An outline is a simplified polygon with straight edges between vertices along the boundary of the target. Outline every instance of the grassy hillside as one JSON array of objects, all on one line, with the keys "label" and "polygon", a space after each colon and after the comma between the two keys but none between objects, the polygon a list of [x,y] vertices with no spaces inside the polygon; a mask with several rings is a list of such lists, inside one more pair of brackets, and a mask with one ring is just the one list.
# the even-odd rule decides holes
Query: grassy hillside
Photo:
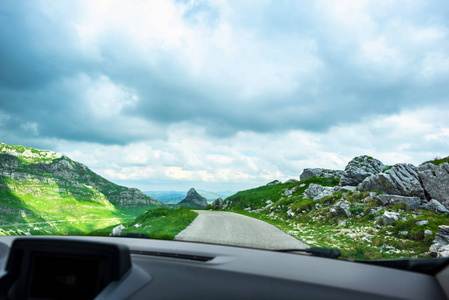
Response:
[{"label": "grassy hillside", "polygon": [[[426,210],[406,211],[404,205],[398,205],[385,207],[378,204],[376,200],[370,198],[370,192],[354,192],[340,191],[331,196],[315,201],[303,198],[302,194],[311,183],[316,183],[329,186],[337,185],[338,181],[331,179],[321,179],[315,177],[303,181],[265,186],[240,192],[233,196],[227,198],[228,206],[224,209],[247,215],[270,223],[311,246],[342,249],[343,258],[362,259],[375,259],[421,257],[429,257],[428,250],[439,225],[448,224],[449,217]],[[349,210],[351,214],[348,218],[342,214],[335,214],[331,212],[331,207],[341,200],[347,200],[350,204]],[[391,225],[383,225],[381,217],[385,211],[398,212],[402,218]],[[429,220],[428,225],[421,226],[416,223],[423,220]],[[433,234],[425,236],[425,230],[431,230]],[[274,203],[269,205],[269,200]],[[287,189],[291,192],[286,194]]]},{"label": "grassy hillside", "polygon": [[21,146],[15,146],[0,144],[0,234],[6,235],[15,234],[82,234],[109,225],[131,220],[144,212],[150,207],[157,207],[163,204],[145,195],[138,190],[116,185],[93,172],[85,166],[58,153]]},{"label": "grassy hillside", "polygon": [[[178,233],[184,229],[195,219],[198,214],[197,213],[185,208],[172,209],[162,208],[149,210],[132,221],[121,224],[126,228],[121,231],[121,235],[129,233],[139,233],[148,234],[150,238],[161,239],[173,239]],[[90,235],[104,235],[109,236],[117,225],[113,225],[103,229],[91,232]]]}]

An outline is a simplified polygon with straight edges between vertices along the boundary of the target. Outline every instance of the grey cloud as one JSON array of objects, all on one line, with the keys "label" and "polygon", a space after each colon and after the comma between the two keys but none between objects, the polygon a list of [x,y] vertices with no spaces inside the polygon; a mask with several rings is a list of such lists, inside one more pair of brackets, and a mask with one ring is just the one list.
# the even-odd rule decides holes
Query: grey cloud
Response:
[{"label": "grey cloud", "polygon": [[[70,22],[77,17],[62,9],[63,15],[42,16],[31,4],[24,8],[2,4],[0,11],[0,101],[0,110],[13,116],[0,130],[15,131],[23,137],[34,138],[31,132],[20,129],[20,124],[35,122],[39,127],[39,136],[78,141],[88,141],[109,144],[123,144],[152,137],[163,138],[163,132],[156,133],[161,129],[150,127],[141,131],[131,128],[127,123],[132,117],[156,123],[163,127],[173,123],[186,122],[206,127],[207,134],[218,137],[232,136],[239,131],[274,132],[296,129],[323,133],[333,126],[360,121],[371,115],[387,115],[409,108],[446,101],[449,93],[448,78],[421,85],[416,83],[416,66],[423,56],[419,48],[409,55],[419,60],[405,67],[403,74],[393,77],[384,72],[372,69],[367,65],[357,65],[352,61],[357,53],[357,44],[349,37],[341,37],[316,16],[318,12],[312,2],[306,3],[307,13],[303,6],[279,6],[275,1],[268,8],[260,8],[262,14],[256,19],[250,18],[244,13],[235,15],[236,22],[281,51],[283,45],[276,45],[278,35],[314,39],[317,49],[314,53],[323,63],[323,68],[310,78],[298,78],[302,85],[286,94],[261,96],[250,99],[242,97],[235,91],[222,87],[220,82],[214,82],[204,77],[192,77],[187,69],[169,58],[159,59],[155,65],[144,65],[127,39],[126,33],[109,33],[99,43],[102,61],[94,61],[79,51]],[[137,93],[140,100],[135,107],[125,108],[117,118],[96,119],[80,101],[80,91],[75,87],[69,89],[61,83],[75,77],[82,72],[93,78],[103,75],[108,76],[112,82],[128,87]],[[447,9],[435,9],[441,2],[435,1],[425,6],[426,16],[418,22],[426,23],[431,15],[447,32],[447,24],[442,18],[448,16]],[[184,16],[190,20],[195,20],[195,12],[205,15],[208,26],[215,26],[219,17],[217,10],[202,5],[193,9]],[[416,14],[414,10],[405,14]]]}]

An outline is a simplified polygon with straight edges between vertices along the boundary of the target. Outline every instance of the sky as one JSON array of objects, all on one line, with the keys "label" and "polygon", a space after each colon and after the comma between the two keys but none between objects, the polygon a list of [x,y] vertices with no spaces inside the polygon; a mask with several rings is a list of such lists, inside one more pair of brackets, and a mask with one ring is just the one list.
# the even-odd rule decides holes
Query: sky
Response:
[{"label": "sky", "polygon": [[354,156],[371,155],[386,164],[405,162],[417,165],[429,159],[449,156],[449,6],[446,0],[414,1],[321,1],[238,0],[194,1],[151,0],[143,1],[51,1],[1,1],[0,6],[0,142],[62,152],[113,182],[145,191],[186,190],[192,187],[210,191],[238,191],[263,185],[273,180],[297,179],[304,168],[317,167],[342,170]]}]

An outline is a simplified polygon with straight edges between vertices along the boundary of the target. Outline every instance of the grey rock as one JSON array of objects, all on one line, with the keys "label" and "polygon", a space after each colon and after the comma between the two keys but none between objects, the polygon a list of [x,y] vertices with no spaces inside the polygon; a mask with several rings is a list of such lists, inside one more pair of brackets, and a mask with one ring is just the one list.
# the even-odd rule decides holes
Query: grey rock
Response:
[{"label": "grey rock", "polygon": [[369,214],[377,214],[377,212],[378,212],[383,208],[379,207],[376,207],[378,208],[374,208],[369,211]]},{"label": "grey rock", "polygon": [[112,233],[111,232],[110,236],[120,236],[122,231],[125,229],[127,229],[121,224],[113,228]]},{"label": "grey rock", "polygon": [[290,189],[286,189],[282,190],[283,195],[287,197],[291,197],[296,190],[296,187],[294,187]]},{"label": "grey rock", "polygon": [[224,201],[221,197],[219,198],[217,198],[211,205],[213,209],[218,209],[222,208]]},{"label": "grey rock", "polygon": [[346,220],[341,220],[338,222],[338,226],[344,226],[342,227],[346,226]]},{"label": "grey rock", "polygon": [[449,210],[442,204],[438,201],[434,199],[432,199],[427,203],[422,206],[422,208],[433,211],[437,213],[449,214]]},{"label": "grey rock", "polygon": [[361,191],[379,190],[386,194],[407,196],[410,197],[418,197],[421,199],[425,199],[425,193],[420,181],[417,168],[410,164],[397,164],[385,172],[370,176],[365,179],[359,184],[358,189]]},{"label": "grey rock", "polygon": [[247,207],[247,208],[242,209],[245,211],[251,211],[251,207]]},{"label": "grey rock", "polygon": [[441,203],[449,210],[449,163],[444,163],[438,166],[431,163],[426,163],[418,166],[419,177],[423,185],[424,189],[431,199],[437,199]]},{"label": "grey rock", "polygon": [[384,167],[383,163],[378,160],[368,156],[364,155],[362,156],[358,156],[351,160],[345,168],[344,172],[340,180],[340,186],[356,186],[360,183],[366,178],[372,175],[378,174],[382,171]]},{"label": "grey rock", "polygon": [[294,217],[295,215],[290,208],[287,212],[287,217],[290,218]]},{"label": "grey rock", "polygon": [[399,204],[405,204],[407,210],[415,210],[419,209],[419,206],[421,202],[421,199],[417,197],[410,197],[394,195],[382,194],[377,196],[373,199],[377,199],[378,203],[384,206]]},{"label": "grey rock", "polygon": [[430,230],[426,230],[425,229],[424,234],[425,237],[433,234],[434,233]]},{"label": "grey rock", "polygon": [[350,202],[343,200],[342,201],[338,201],[337,203],[333,205],[334,214],[342,214],[346,216],[347,217],[351,216],[351,213],[349,209],[350,207]]},{"label": "grey rock", "polygon": [[346,185],[348,186],[341,186],[339,187],[339,191],[354,192],[356,192],[357,188],[357,186],[352,186]]},{"label": "grey rock", "polygon": [[442,255],[447,255],[445,254],[439,254],[444,252],[448,252],[449,240],[449,226],[445,225],[440,225],[439,227],[439,231],[435,234],[435,238],[432,243],[432,244],[429,249],[429,252],[434,255],[438,257],[442,257]]},{"label": "grey rock", "polygon": [[313,177],[326,178],[339,178],[343,175],[343,171],[339,170],[335,170],[318,168],[308,168],[304,169],[300,176],[300,180],[303,180],[308,179]]},{"label": "grey rock", "polygon": [[406,236],[408,235],[408,231],[399,231],[399,235]]},{"label": "grey rock", "polygon": [[440,247],[437,252],[437,258],[445,258],[449,257],[449,245],[445,245],[445,246]]},{"label": "grey rock", "polygon": [[324,187],[318,184],[311,183],[309,186],[304,192],[303,194],[303,198],[309,198],[314,200],[315,201],[321,199],[325,197],[330,196],[339,190],[339,187]]},{"label": "grey rock", "polygon": [[427,220],[424,220],[416,222],[416,225],[420,226],[424,226],[428,224],[430,222]]},{"label": "grey rock", "polygon": [[390,225],[395,223],[400,217],[399,213],[391,212],[386,211],[382,216],[382,220],[384,225]]}]

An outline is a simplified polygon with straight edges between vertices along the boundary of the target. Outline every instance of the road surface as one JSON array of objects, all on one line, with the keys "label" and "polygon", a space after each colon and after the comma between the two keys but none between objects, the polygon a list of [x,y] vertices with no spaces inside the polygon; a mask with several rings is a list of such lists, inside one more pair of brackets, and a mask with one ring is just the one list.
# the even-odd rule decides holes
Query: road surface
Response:
[{"label": "road surface", "polygon": [[201,242],[222,244],[265,249],[304,249],[310,247],[272,225],[262,221],[242,215],[230,212],[208,211],[195,211],[199,214],[195,220],[185,229],[175,236],[175,240],[180,240]]}]

